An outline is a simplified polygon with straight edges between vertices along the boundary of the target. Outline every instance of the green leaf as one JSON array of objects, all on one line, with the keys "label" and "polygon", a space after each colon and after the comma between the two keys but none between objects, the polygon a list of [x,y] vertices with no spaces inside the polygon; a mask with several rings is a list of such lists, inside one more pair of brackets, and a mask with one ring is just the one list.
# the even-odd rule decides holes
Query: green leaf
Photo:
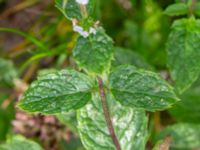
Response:
[{"label": "green leaf", "polygon": [[56,6],[65,16],[66,17],[71,20],[71,19],[75,19],[75,18],[80,20],[82,18],[79,5],[78,4],[75,0],[55,0]]},{"label": "green leaf", "polygon": [[[121,146],[121,150],[144,150],[146,142],[147,134],[147,118],[144,111],[125,107],[121,105],[117,101],[113,100],[112,96],[108,94],[107,99],[109,106],[111,117],[115,131]],[[98,94],[93,94],[93,100],[88,104],[84,107],[78,110],[78,128],[82,142],[84,146],[87,150],[115,150],[115,147],[113,143],[107,127],[103,113],[102,106],[100,98]]]},{"label": "green leaf", "polygon": [[187,5],[188,4],[182,3],[175,3],[177,4],[173,4],[169,6],[165,9],[164,13],[169,16],[175,16],[184,15],[188,14],[189,9]]},{"label": "green leaf", "polygon": [[112,63],[113,66],[125,65],[126,64],[133,65],[139,68],[144,68],[148,69],[152,67],[145,61],[143,57],[142,57],[137,53],[131,50],[118,47],[115,47],[115,50],[114,59]]},{"label": "green leaf", "polygon": [[77,62],[79,66],[85,70],[90,73],[101,74],[104,72],[108,71],[110,69],[111,61],[113,57],[114,48],[113,47],[113,43],[112,39],[108,36],[106,34],[102,28],[98,28],[97,31],[98,32],[94,35],[92,35],[87,38],[85,38],[81,36],[78,39],[75,47],[73,50],[73,55]]},{"label": "green leaf", "polygon": [[62,114],[58,114],[57,117],[61,123],[62,123],[68,127],[66,128],[69,128],[73,133],[77,133],[77,125],[76,112],[74,111],[73,111],[66,113]]},{"label": "green leaf", "polygon": [[3,86],[13,86],[13,81],[17,76],[17,74],[12,62],[8,60],[1,58],[0,59],[0,87]]},{"label": "green leaf", "polygon": [[167,64],[170,70],[171,75],[176,84],[177,89],[180,93],[190,87],[192,83],[196,81],[199,75],[200,71],[200,40],[200,20],[195,20],[194,18],[190,18],[188,19],[182,19],[175,22],[172,27],[172,31],[169,37],[167,45],[168,60]]},{"label": "green leaf", "polygon": [[110,82],[110,88],[117,101],[119,101],[122,105],[131,107],[142,108],[146,110],[153,111],[166,109],[176,102],[178,99],[173,91],[172,87],[164,80],[155,73],[138,69],[136,67],[126,65],[128,66],[121,66],[111,73],[109,80]]},{"label": "green leaf", "polygon": [[90,78],[83,74],[72,70],[61,70],[63,71],[59,71],[52,73],[47,74],[39,77],[38,80],[32,83],[29,88],[24,94],[21,101],[19,103],[20,108],[26,111],[31,112],[38,112],[46,114],[50,114],[61,113],[67,112],[72,109],[77,109],[85,105],[91,98],[91,92],[92,86],[93,86]]},{"label": "green leaf", "polygon": [[181,150],[185,149],[190,150],[195,149],[200,147],[200,125],[190,124],[182,123],[184,124],[179,123],[181,124],[176,124],[172,126],[170,126],[166,128],[158,135],[158,139],[162,139],[166,137],[167,136],[171,136],[172,138],[171,149],[177,149]]},{"label": "green leaf", "polygon": [[194,13],[195,15],[200,16],[200,2],[199,2],[195,4]]},{"label": "green leaf", "polygon": [[0,145],[0,150],[42,150],[42,148],[36,143],[30,140],[28,140],[23,137],[19,135],[15,136],[14,136],[7,140],[7,143],[5,144]]},{"label": "green leaf", "polygon": [[200,125],[200,106],[199,108],[200,100],[200,78],[193,86],[182,95],[181,96],[181,101],[177,102],[171,109],[169,109],[170,114],[178,121],[182,122],[199,123]]},{"label": "green leaf", "polygon": [[[72,19],[76,19],[81,20],[82,18],[82,17],[79,4],[75,1],[77,0],[55,0],[56,6],[65,16],[66,17],[70,20]],[[89,0],[89,2],[87,6],[87,9],[89,16],[93,16],[97,15],[95,13],[96,0]]]}]

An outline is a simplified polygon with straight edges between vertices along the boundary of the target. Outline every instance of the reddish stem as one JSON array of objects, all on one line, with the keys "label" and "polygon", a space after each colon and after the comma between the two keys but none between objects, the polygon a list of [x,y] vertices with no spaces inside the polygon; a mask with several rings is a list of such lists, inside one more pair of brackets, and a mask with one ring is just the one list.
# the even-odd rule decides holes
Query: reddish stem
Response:
[{"label": "reddish stem", "polygon": [[107,124],[107,126],[109,130],[109,132],[111,136],[113,142],[117,150],[121,150],[121,148],[119,142],[115,133],[111,119],[109,110],[108,105],[106,99],[106,95],[104,90],[103,81],[100,77],[97,77],[98,81],[99,89],[99,91],[101,98],[102,105],[105,119]]}]

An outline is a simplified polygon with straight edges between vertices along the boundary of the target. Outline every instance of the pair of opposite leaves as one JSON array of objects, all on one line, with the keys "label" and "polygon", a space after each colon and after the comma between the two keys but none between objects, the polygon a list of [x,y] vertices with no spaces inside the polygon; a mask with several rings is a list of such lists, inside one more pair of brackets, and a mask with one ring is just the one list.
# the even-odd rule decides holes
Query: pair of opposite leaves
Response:
[{"label": "pair of opposite leaves", "polygon": [[[21,108],[29,112],[39,112],[45,114],[49,114],[64,113],[69,111],[72,109],[79,109],[77,112],[78,126],[78,130],[85,148],[90,149],[96,148],[97,149],[115,149],[110,136],[106,125],[100,98],[97,92],[98,92],[97,86],[95,80],[84,74],[73,70],[61,70],[39,76],[38,80],[32,83],[27,91],[25,92],[23,97],[19,104]],[[144,149],[147,137],[147,118],[143,109],[152,111],[164,109],[168,107],[176,101],[178,101],[171,87],[162,79],[158,75],[154,73],[138,69],[136,67],[127,65],[125,66],[121,66],[111,73],[109,79],[109,87],[110,91],[107,92],[107,99],[110,109],[114,127],[122,149],[140,149]],[[144,108],[142,109],[135,109],[137,108]]]}]

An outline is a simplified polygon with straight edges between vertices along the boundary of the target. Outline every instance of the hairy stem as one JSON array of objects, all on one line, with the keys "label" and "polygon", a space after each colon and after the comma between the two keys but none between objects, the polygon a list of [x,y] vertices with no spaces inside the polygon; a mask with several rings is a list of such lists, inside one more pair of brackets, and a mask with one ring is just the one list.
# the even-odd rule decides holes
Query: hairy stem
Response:
[{"label": "hairy stem", "polygon": [[81,15],[82,13],[83,18],[87,18],[88,16],[87,9],[86,5],[80,5]]},{"label": "hairy stem", "polygon": [[109,110],[108,105],[106,100],[106,96],[103,84],[103,81],[101,77],[97,77],[98,81],[99,89],[99,91],[101,98],[102,105],[105,119],[109,130],[109,132],[112,138],[112,140],[117,150],[121,150],[121,148],[119,142],[115,133],[111,119]]}]

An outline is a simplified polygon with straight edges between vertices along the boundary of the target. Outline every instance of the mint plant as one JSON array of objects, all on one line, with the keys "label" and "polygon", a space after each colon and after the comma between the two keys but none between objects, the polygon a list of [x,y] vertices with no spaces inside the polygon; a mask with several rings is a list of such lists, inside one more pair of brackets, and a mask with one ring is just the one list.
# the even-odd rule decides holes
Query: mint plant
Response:
[{"label": "mint plant", "polygon": [[[0,32],[10,32],[22,36],[24,41],[17,46],[11,44],[13,48],[7,50],[7,41],[0,46],[0,150],[17,149],[21,150],[31,149],[35,150],[42,149],[38,144],[25,138],[35,139],[46,149],[66,149],[75,150],[84,148],[88,150],[142,150],[146,149],[159,150],[197,150],[200,146],[200,109],[199,105],[200,99],[200,52],[200,20],[200,2],[196,0],[176,0],[174,4],[168,1],[137,0],[111,1],[85,0],[55,0],[56,6],[62,13],[56,17],[49,17],[53,12],[49,4],[47,10],[39,15],[42,19],[37,20],[36,25],[29,31],[20,31],[14,28],[0,27]],[[33,78],[37,70],[39,74],[37,80],[32,82],[25,92],[26,86]],[[14,7],[34,5],[27,1]],[[22,99],[17,103],[21,110],[15,109],[15,103],[17,99]],[[99,15],[100,8],[105,12]],[[54,68],[45,70],[40,69],[48,67]],[[68,137],[69,128],[72,134]],[[49,21],[45,26],[43,21]],[[5,11],[5,18],[9,11]],[[37,113],[31,117],[30,113]],[[41,27],[39,33],[37,27]],[[171,31],[169,28],[172,22]],[[66,139],[70,141],[65,143]],[[164,50],[166,47],[166,55]],[[21,136],[15,134],[23,134]],[[161,76],[156,71],[160,72]]]},{"label": "mint plant", "polygon": [[89,150],[93,149],[100,150],[106,149],[129,150],[135,149],[140,150],[145,149],[148,135],[147,132],[147,117],[144,111],[156,111],[166,109],[179,100],[170,85],[156,73],[138,68],[130,65],[122,65],[112,70],[111,65],[115,49],[112,39],[107,35],[96,19],[95,12],[96,0],[56,0],[56,6],[68,19],[72,21],[73,26],[73,30],[79,34],[76,44],[73,50],[73,56],[78,66],[78,71],[74,69],[67,69],[55,71],[40,75],[37,80],[32,83],[21,99],[18,105],[22,110],[33,113],[41,113],[47,115],[66,113],[73,110],[77,111],[78,129],[84,147]]}]

